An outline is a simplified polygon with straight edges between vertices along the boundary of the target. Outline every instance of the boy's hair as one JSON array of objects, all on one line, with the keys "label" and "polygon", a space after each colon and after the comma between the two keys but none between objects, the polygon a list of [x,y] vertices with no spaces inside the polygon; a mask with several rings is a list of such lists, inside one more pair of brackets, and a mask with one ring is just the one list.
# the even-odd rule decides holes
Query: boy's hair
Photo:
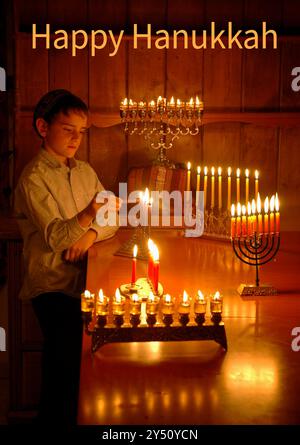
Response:
[{"label": "boy's hair", "polygon": [[50,124],[58,113],[62,112],[62,113],[67,115],[70,110],[81,112],[88,116],[88,108],[86,104],[78,97],[71,93],[70,91],[62,89],[59,89],[50,91],[43,96],[39,101],[35,108],[33,118],[33,127],[37,134],[41,137],[38,130],[36,126],[36,120],[39,118],[43,118],[46,122]]}]

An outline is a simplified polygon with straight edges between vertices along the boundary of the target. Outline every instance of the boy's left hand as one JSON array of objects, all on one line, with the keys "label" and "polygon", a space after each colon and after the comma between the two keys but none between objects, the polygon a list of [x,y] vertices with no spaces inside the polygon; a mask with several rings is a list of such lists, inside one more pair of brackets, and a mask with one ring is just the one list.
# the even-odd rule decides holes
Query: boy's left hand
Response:
[{"label": "boy's left hand", "polygon": [[97,233],[93,230],[88,230],[83,236],[68,249],[64,252],[64,259],[67,261],[71,262],[75,262],[80,260],[83,259],[87,251],[93,244],[97,236]]}]

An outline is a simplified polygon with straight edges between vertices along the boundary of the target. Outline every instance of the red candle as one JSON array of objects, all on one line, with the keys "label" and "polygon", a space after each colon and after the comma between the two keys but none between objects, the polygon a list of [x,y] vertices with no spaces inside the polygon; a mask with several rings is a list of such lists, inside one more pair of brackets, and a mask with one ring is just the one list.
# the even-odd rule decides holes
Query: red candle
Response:
[{"label": "red candle", "polygon": [[247,215],[248,231],[248,236],[252,236],[252,221],[251,210],[251,206],[250,202],[248,202],[247,207],[247,211],[248,217]]},{"label": "red candle", "polygon": [[269,233],[269,199],[267,196],[264,202],[264,232],[265,234]]},{"label": "red candle", "polygon": [[235,206],[233,203],[231,206],[231,238],[234,238],[236,234],[236,225],[235,210]]},{"label": "red candle", "polygon": [[270,200],[270,233],[274,233],[275,230],[274,225],[274,213],[275,199],[274,195],[273,195]]},{"label": "red candle", "polygon": [[246,224],[247,220],[246,213],[246,207],[244,204],[242,207],[242,236],[245,237],[247,236],[247,228]]},{"label": "red candle", "polygon": [[131,284],[135,284],[136,280],[136,263],[137,249],[138,251],[137,245],[134,245],[133,253],[132,266],[132,271]]},{"label": "red candle", "polygon": [[157,293],[158,289],[159,275],[159,253],[158,249],[156,245],[154,245],[153,248],[153,285],[155,293]]},{"label": "red candle", "polygon": [[236,229],[236,235],[237,237],[241,236],[241,206],[239,202],[237,205],[237,212]]},{"label": "red candle", "polygon": [[280,231],[280,219],[279,206],[279,202],[278,195],[276,192],[275,201],[275,208],[276,212],[275,216],[276,220],[276,233],[279,233]]},{"label": "red candle", "polygon": [[148,243],[149,254],[148,267],[148,279],[151,283],[153,280],[153,245],[154,245],[153,241],[149,238]]}]

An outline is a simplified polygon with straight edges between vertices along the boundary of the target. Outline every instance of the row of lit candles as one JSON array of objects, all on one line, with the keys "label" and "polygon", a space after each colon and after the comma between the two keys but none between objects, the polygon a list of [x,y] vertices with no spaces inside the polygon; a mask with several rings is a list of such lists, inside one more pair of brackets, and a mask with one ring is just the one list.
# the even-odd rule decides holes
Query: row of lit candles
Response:
[{"label": "row of lit candles", "polygon": [[[203,293],[199,290],[194,300],[184,291],[178,307],[179,314],[189,314],[193,303],[193,309],[195,314],[206,314],[207,298],[204,297]],[[125,297],[121,295],[119,289],[116,289],[115,295],[112,301],[112,309],[113,315],[123,316],[125,312]],[[81,295],[81,310],[84,312],[93,312],[95,305],[95,295],[87,290]],[[96,315],[107,315],[109,310],[108,308],[110,298],[104,295],[102,289],[100,289],[96,303]],[[215,294],[210,297],[210,306],[211,314],[221,314],[222,310],[223,298],[218,290]],[[162,298],[162,313],[165,315],[172,315],[175,311],[175,300],[169,294],[165,294]],[[146,302],[146,313],[150,315],[156,315],[158,312],[160,299],[151,292]],[[141,312],[141,300],[138,294],[133,294],[130,298],[130,314],[135,315],[139,315]]]},{"label": "row of lit candles", "polygon": [[261,234],[280,233],[280,222],[279,201],[278,194],[274,195],[269,199],[267,196],[264,201],[264,215],[262,215],[262,209],[260,196],[259,193],[256,202],[253,198],[252,203],[248,202],[247,205],[236,204],[238,205],[232,204],[231,209],[231,238],[252,236],[254,233]]},{"label": "row of lit candles", "polygon": [[203,102],[199,100],[198,95],[194,100],[193,96],[189,101],[186,102],[179,99],[175,100],[173,95],[169,101],[161,96],[160,96],[156,100],[152,100],[148,102],[144,101],[135,102],[131,99],[125,98],[120,104],[120,110],[123,111],[131,110],[142,111],[147,111],[154,112],[159,111],[162,109],[166,109],[167,111],[174,110],[184,110],[184,109],[193,111],[194,110],[203,110]]},{"label": "row of lit candles", "polygon": [[[208,183],[208,175],[211,174],[211,196],[210,207],[213,208],[216,206],[215,197],[215,175],[218,174],[218,208],[221,209],[223,205],[222,200],[222,188],[223,172],[221,167],[216,168],[211,166],[210,172],[206,165],[203,170],[204,177],[203,181],[204,201],[204,208],[206,208]],[[232,168],[228,166],[227,171],[227,207],[229,211],[232,200],[231,196],[232,194]],[[240,203],[241,197],[241,168],[236,168],[236,201]],[[245,200],[247,203],[249,199],[250,179],[250,173],[249,169],[245,169]],[[186,190],[191,191],[191,163],[187,162],[187,179]],[[259,191],[259,173],[256,169],[254,173],[255,185],[255,198],[257,198]],[[197,176],[196,191],[200,191],[201,179],[201,166],[197,166]]]}]

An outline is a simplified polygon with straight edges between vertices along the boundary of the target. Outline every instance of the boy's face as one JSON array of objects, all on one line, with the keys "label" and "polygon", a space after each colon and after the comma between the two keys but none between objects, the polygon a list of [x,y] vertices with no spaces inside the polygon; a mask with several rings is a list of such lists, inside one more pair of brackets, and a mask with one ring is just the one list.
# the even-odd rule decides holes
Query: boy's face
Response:
[{"label": "boy's face", "polygon": [[53,154],[62,162],[66,163],[68,158],[74,157],[79,147],[83,135],[87,128],[87,116],[82,112],[69,110],[68,114],[58,113],[50,124],[46,123],[44,129],[40,132],[44,140],[44,146],[46,150]]}]

